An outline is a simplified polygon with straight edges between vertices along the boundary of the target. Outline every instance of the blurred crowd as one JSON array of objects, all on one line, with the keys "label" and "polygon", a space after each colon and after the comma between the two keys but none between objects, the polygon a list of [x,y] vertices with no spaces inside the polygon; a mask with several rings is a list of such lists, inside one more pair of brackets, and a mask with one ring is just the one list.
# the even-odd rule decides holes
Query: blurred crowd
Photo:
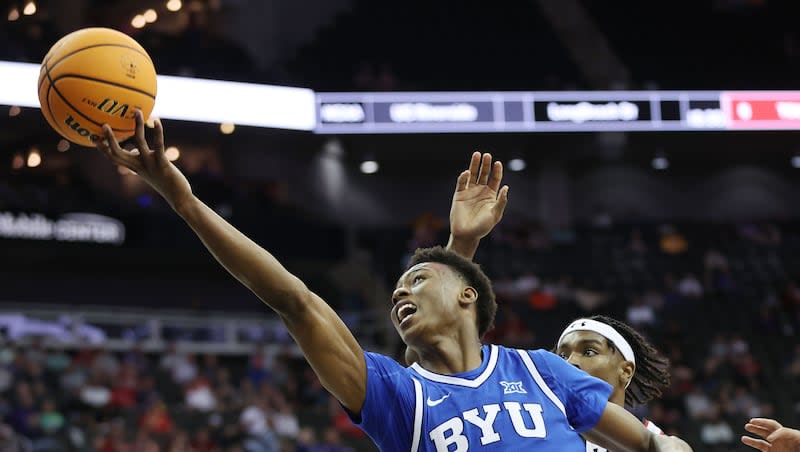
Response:
[{"label": "blurred crowd", "polygon": [[[631,407],[638,416],[648,418],[668,432],[683,436],[699,451],[734,451],[746,419],[759,416],[775,417],[790,425],[800,412],[796,382],[800,376],[800,345],[795,341],[800,327],[800,287],[796,281],[798,236],[792,226],[768,222],[731,225],[591,225],[572,234],[548,234],[535,225],[516,222],[512,216],[482,245],[476,258],[494,279],[500,308],[496,326],[486,340],[514,347],[552,348],[562,328],[573,318],[602,312],[630,323],[671,360],[672,385],[662,397],[647,406]],[[133,344],[127,352],[113,352],[98,344],[71,351],[43,347],[35,341],[25,347],[7,340],[0,350],[0,415],[3,419],[2,442],[24,444],[31,451],[90,450],[105,452],[128,451],[307,451],[370,450],[369,442],[324,389],[304,361],[278,344],[267,344],[249,356],[196,355],[182,351],[178,342],[162,353],[146,353]],[[441,243],[446,224],[434,216],[424,215],[405,234],[405,249]],[[357,256],[342,262],[334,273],[356,298],[365,274],[355,270],[380,256]],[[363,303],[341,308],[345,320],[356,329],[363,318],[353,314],[365,309],[379,311],[385,307]],[[385,274],[388,282],[406,258],[394,253],[395,268]],[[397,346],[394,355],[401,360],[402,346]],[[372,292],[382,283],[373,281]]]},{"label": "blurred crowd", "polygon": [[0,427],[0,449],[17,451],[178,452],[248,451],[256,452],[291,451],[344,452],[354,450],[343,441],[357,444],[365,435],[354,428],[337,402],[330,397],[304,363],[279,350],[263,348],[246,357],[230,357],[207,354],[199,356],[183,352],[177,344],[160,354],[145,353],[137,346],[126,352],[113,352],[102,347],[87,347],[72,351],[41,347],[35,340],[31,346],[19,347],[8,341],[0,350],[0,391],[3,395],[0,411],[3,423]]},{"label": "blurred crowd", "polygon": [[[697,450],[721,451],[738,450],[744,423],[752,417],[779,417],[790,423],[800,417],[799,369],[800,298],[797,224],[766,222],[730,224],[616,224],[609,217],[572,231],[548,232],[538,223],[518,220],[512,216],[504,221],[479,249],[476,259],[493,279],[499,305],[496,328],[488,334],[487,341],[523,348],[553,348],[561,331],[571,319],[602,313],[626,322],[646,336],[671,362],[672,384],[666,393],[648,406],[632,407],[636,414],[689,441]],[[446,223],[427,220],[417,221],[407,251],[417,247],[444,243],[447,231]]]}]

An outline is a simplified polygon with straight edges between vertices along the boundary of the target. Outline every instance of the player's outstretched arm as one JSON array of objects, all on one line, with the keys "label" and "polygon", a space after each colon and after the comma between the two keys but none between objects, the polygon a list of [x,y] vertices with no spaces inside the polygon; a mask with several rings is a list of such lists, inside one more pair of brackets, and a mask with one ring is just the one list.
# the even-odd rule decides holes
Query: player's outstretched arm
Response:
[{"label": "player's outstretched arm", "polygon": [[764,439],[755,438],[747,436],[742,436],[741,442],[755,449],[765,452],[793,452],[800,451],[800,430],[785,427],[775,420],[767,418],[752,418],[745,426],[745,430],[751,433],[759,436]]},{"label": "player's outstretched arm", "polygon": [[609,450],[637,452],[651,451],[676,452],[691,452],[692,448],[684,441],[674,436],[659,435],[647,430],[639,420],[622,407],[609,402],[596,426],[583,434],[588,440]]},{"label": "player's outstretched arm", "polygon": [[451,234],[448,242],[447,248],[469,259],[473,258],[481,239],[487,235],[502,218],[506,206],[509,186],[501,186],[503,171],[502,163],[498,161],[492,162],[492,154],[486,153],[474,152],[471,157],[469,168],[458,176],[451,206],[450,217],[450,226]]},{"label": "player's outstretched arm", "polygon": [[362,350],[354,337],[330,306],[308,289],[304,283],[285,269],[272,255],[240,232],[194,196],[188,180],[164,155],[164,142],[162,124],[156,120],[154,146],[150,147],[145,138],[144,122],[141,112],[137,111],[135,141],[138,149],[132,151],[122,150],[108,125],[104,126],[104,138],[97,146],[111,161],[135,172],[164,197],[170,205],[191,227],[218,262],[265,303],[279,314],[323,384],[344,406],[356,413],[360,412],[366,393],[366,366]]}]

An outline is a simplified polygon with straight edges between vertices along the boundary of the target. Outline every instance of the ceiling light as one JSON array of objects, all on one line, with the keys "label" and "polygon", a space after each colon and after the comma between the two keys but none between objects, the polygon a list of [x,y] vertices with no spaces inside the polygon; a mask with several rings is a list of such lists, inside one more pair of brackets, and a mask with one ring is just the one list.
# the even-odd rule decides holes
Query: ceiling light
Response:
[{"label": "ceiling light", "polygon": [[367,174],[371,174],[376,173],[379,169],[379,165],[377,161],[371,160],[364,160],[360,165],[360,169],[362,173]]},{"label": "ceiling light", "polygon": [[180,10],[182,6],[182,4],[181,0],[169,0],[166,4],[167,9],[172,12],[175,12]]},{"label": "ceiling light", "polygon": [[526,164],[525,160],[518,158],[513,158],[515,159],[511,159],[508,163],[508,166],[511,171],[521,171],[525,169],[527,165]]},{"label": "ceiling light", "polygon": [[156,21],[158,17],[157,12],[153,9],[149,9],[143,13],[144,20],[148,23],[152,23]]},{"label": "ceiling light", "polygon": [[143,15],[139,14],[132,19],[131,24],[133,27],[138,29],[142,28],[146,25],[146,21]]},{"label": "ceiling light", "polygon": [[654,169],[659,170],[665,170],[670,167],[669,166],[669,161],[666,157],[662,156],[657,156],[652,159],[651,164]]},{"label": "ceiling light", "polygon": [[165,151],[165,155],[169,161],[176,161],[180,156],[180,152],[178,148],[174,146],[169,146]]},{"label": "ceiling light", "polygon": [[26,4],[23,10],[23,14],[26,15],[32,15],[36,13],[37,9],[35,2],[31,1]]},{"label": "ceiling light", "polygon": [[32,148],[29,153],[27,160],[27,167],[35,167],[39,166],[42,162],[42,158],[40,153],[38,149]]}]

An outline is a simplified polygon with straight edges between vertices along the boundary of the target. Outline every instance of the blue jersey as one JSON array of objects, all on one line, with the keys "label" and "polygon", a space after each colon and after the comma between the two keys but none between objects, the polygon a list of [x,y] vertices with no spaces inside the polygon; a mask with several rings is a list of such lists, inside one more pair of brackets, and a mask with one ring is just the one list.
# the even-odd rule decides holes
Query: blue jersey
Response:
[{"label": "blue jersey", "polygon": [[576,368],[554,354],[543,350],[532,351],[511,349],[495,345],[482,346],[483,360],[478,368],[461,374],[443,375],[430,372],[415,364],[407,368],[387,356],[366,352],[367,386],[366,399],[356,422],[383,451],[407,451],[464,452],[468,450],[519,451],[585,451],[585,444],[579,434],[593,427],[599,421],[612,390],[610,385]]}]

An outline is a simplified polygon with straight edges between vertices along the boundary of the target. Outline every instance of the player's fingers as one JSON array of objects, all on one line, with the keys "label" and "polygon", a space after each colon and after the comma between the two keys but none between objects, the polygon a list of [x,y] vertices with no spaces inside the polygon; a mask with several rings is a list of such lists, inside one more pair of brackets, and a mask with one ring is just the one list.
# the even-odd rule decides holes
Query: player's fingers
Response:
[{"label": "player's fingers", "polygon": [[155,119],[154,124],[155,132],[154,145],[153,150],[160,151],[158,152],[163,153],[165,149],[164,140],[164,136],[163,127],[161,123],[160,119]]},{"label": "player's fingers", "polygon": [[502,180],[503,172],[503,166],[500,161],[496,161],[492,166],[491,173],[491,177],[489,178],[488,185],[492,190],[497,191],[499,188]]},{"label": "player's fingers", "polygon": [[149,149],[146,139],[145,130],[145,122],[141,110],[137,109],[134,113],[136,128],[135,136],[135,140],[137,147],[144,156]]},{"label": "player's fingers", "polygon": [[759,427],[767,429],[771,432],[779,429],[783,426],[780,423],[772,419],[766,418],[752,418],[749,422],[749,424],[755,425]]},{"label": "player's fingers", "polygon": [[458,177],[456,183],[456,192],[465,190],[468,186],[471,174],[469,170],[464,170]]},{"label": "player's fingers", "polygon": [[766,441],[746,436],[742,436],[741,439],[742,443],[746,445],[759,450],[763,452],[766,452],[770,450],[770,444]]},{"label": "player's fingers", "polygon": [[[473,178],[477,178],[479,173],[481,158],[481,152],[475,151],[472,155],[470,160],[469,169],[470,173]],[[478,179],[473,179],[474,181]]]},{"label": "player's fingers", "polygon": [[[136,163],[134,159],[124,154],[121,154],[113,151],[106,138],[98,140],[96,147],[100,151],[113,163],[119,166],[125,167],[129,169],[134,168]],[[123,152],[127,152],[124,149]]]},{"label": "player's fingers", "polygon": [[477,183],[481,185],[486,185],[490,175],[491,171],[491,166],[492,157],[490,153],[484,153],[481,160],[480,171],[477,179]]},{"label": "player's fingers", "polygon": [[781,437],[785,439],[792,436],[787,430],[782,428],[773,432],[766,437],[765,440],[771,444],[781,440]]},{"label": "player's fingers", "polygon": [[765,438],[770,435],[773,431],[764,427],[756,425],[748,422],[745,426],[745,430],[751,433],[761,436]]},{"label": "player's fingers", "polygon": [[503,186],[498,195],[497,201],[493,208],[493,212],[498,222],[502,217],[508,201],[508,195],[509,187],[507,186]]},{"label": "player's fingers", "polygon": [[134,156],[131,152],[124,149],[120,146],[110,126],[106,124],[102,126],[104,138],[101,138],[98,142],[98,146],[104,146],[110,157],[113,157],[121,162],[129,162]]},{"label": "player's fingers", "polygon": [[97,141],[96,148],[113,161],[115,161],[115,157],[112,153],[107,141],[104,137]]}]

